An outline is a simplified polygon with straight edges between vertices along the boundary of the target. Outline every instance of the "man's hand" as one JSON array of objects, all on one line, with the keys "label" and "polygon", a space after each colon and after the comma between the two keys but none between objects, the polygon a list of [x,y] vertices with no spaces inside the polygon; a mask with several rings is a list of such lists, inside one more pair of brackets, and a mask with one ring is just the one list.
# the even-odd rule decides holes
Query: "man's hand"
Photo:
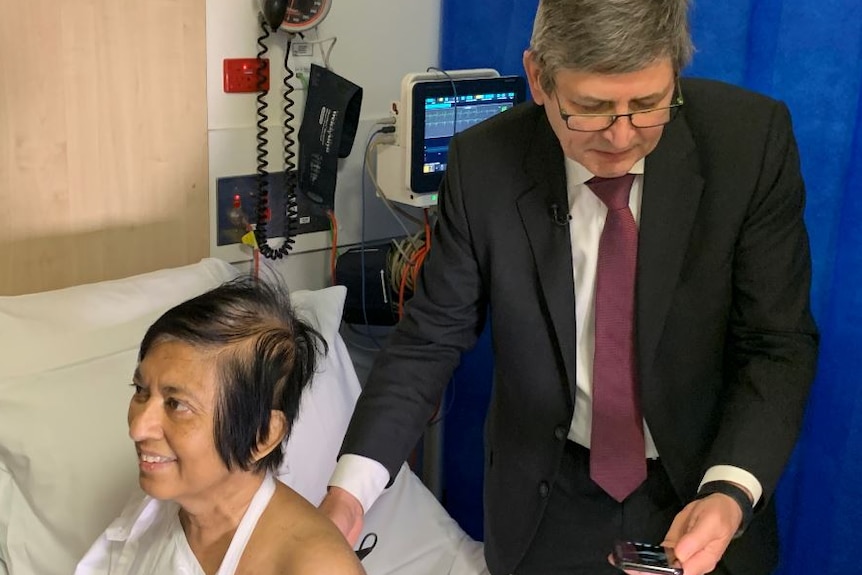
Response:
[{"label": "man's hand", "polygon": [[364,511],[359,500],[347,491],[342,488],[331,486],[319,507],[319,508],[338,528],[353,548],[356,544],[363,527]]},{"label": "man's hand", "polygon": [[740,525],[743,517],[741,508],[731,497],[717,493],[688,504],[675,518],[662,545],[673,548],[677,560],[681,562],[686,575],[702,575],[714,570]]}]

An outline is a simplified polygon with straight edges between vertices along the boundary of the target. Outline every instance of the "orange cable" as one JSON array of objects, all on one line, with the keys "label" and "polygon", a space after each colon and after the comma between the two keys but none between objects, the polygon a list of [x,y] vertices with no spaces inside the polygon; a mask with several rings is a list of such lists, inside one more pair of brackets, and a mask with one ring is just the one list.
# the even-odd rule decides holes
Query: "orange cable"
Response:
[{"label": "orange cable", "polygon": [[[253,248],[253,269],[252,273],[254,281],[259,281],[260,265],[260,251],[256,244]],[[246,232],[253,232],[254,229],[251,224],[246,224]]]},{"label": "orange cable", "polygon": [[429,220],[429,209],[424,207],[423,213],[424,211],[425,231],[425,246],[426,250],[430,250],[431,246],[431,230]]},{"label": "orange cable", "polygon": [[337,219],[333,210],[327,210],[326,214],[330,220],[332,236],[332,241],[330,261],[331,285],[336,285],[336,268],[338,239],[338,230]]},{"label": "orange cable", "polygon": [[399,320],[403,315],[404,295],[408,282],[408,277],[411,281],[411,289],[415,290],[419,274],[430,249],[431,243],[431,228],[429,218],[429,212],[428,208],[424,208],[424,227],[425,239],[424,244],[413,253],[401,271],[401,277],[399,285],[398,302],[398,314]]}]

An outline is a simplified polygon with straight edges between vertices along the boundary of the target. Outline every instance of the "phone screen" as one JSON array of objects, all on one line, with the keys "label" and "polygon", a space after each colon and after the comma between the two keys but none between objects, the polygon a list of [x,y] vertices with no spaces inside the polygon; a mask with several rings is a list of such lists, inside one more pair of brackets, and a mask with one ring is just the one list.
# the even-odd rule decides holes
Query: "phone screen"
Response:
[{"label": "phone screen", "polygon": [[673,555],[673,549],[647,543],[628,541],[620,541],[615,544],[613,553],[616,566],[622,569],[669,575],[683,575],[683,570]]}]

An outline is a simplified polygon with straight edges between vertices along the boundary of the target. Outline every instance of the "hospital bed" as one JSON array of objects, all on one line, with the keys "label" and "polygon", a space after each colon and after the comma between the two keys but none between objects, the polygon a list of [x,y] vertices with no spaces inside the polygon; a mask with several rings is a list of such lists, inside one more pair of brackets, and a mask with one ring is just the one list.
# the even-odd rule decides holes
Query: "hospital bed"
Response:
[{"label": "hospital bed", "polygon": [[[206,259],[197,264],[117,280],[22,296],[0,297],[0,575],[69,575],[79,559],[137,489],[137,460],[127,433],[126,414],[138,345],[146,328],[166,309],[238,275],[235,268],[217,259]],[[343,286],[314,291],[297,291],[291,295],[294,306],[326,337],[330,352],[303,399],[300,414],[289,441],[278,477],[316,505],[322,498],[360,386],[343,341],[338,332],[345,293]],[[406,466],[370,511],[360,541],[371,531],[377,535],[377,544],[363,562],[369,575],[472,575],[487,573],[480,544],[469,538]]]}]

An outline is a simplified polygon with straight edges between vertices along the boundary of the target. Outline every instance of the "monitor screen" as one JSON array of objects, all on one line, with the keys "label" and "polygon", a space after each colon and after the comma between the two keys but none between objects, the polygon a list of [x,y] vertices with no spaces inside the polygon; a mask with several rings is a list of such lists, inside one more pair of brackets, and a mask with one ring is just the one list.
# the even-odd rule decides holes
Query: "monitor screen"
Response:
[{"label": "monitor screen", "polygon": [[518,76],[505,76],[495,78],[443,80],[416,83],[413,87],[412,100],[412,120],[410,150],[410,188],[415,193],[426,193],[437,192],[447,165],[448,146],[450,138],[457,133],[497,114],[509,109],[526,99],[526,89],[524,79]]}]

